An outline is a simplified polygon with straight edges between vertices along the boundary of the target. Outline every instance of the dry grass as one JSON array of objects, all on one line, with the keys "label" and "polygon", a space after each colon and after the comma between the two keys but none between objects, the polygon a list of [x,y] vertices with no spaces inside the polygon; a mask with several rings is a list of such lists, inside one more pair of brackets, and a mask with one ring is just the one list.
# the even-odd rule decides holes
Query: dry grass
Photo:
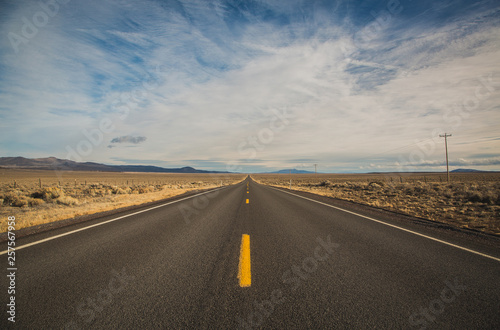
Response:
[{"label": "dry grass", "polygon": [[282,175],[272,174],[252,175],[253,180],[264,184],[289,188],[290,176],[292,180],[292,189],[311,192],[317,194],[355,202],[426,219],[451,224],[458,227],[478,230],[493,234],[500,235],[500,174],[496,173],[475,174],[471,173],[452,176],[452,182],[446,183],[446,177],[441,174],[418,174],[401,177],[395,174],[328,175],[324,174],[296,175]]},{"label": "dry grass", "polygon": [[240,174],[212,174],[126,173],[88,172],[64,172],[5,169],[0,169],[0,215],[2,220],[0,224],[0,232],[5,232],[7,228],[7,216],[16,216],[16,230],[32,226],[118,208],[150,202],[182,194],[193,190],[213,188],[221,185],[228,185],[240,182],[245,179],[246,175]]}]

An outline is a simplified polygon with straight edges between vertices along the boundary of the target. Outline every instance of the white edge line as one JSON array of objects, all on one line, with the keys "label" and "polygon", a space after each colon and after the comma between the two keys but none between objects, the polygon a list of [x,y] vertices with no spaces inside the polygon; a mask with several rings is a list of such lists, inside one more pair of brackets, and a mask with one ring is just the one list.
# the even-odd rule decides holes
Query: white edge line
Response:
[{"label": "white edge line", "polygon": [[[142,213],[147,212],[154,209],[162,207],[198,196],[209,193],[217,191],[229,187],[227,186],[216,189],[208,191],[191,196],[163,204],[151,207],[147,209],[139,211],[122,216],[115,218],[102,222],[85,227],[54,236],[50,237],[37,241],[16,247],[15,246],[15,251],[42,243],[48,241],[65,236],[95,227],[119,220],[125,218]],[[8,250],[0,251],[0,255],[7,254]]]},{"label": "white edge line", "polygon": [[358,216],[388,226],[407,232],[444,244],[466,251],[488,258],[496,261],[500,262],[500,258],[499,258],[470,249],[442,240],[426,235],[417,232],[398,226],[387,223],[383,221],[379,220],[360,214],[350,211],[325,203],[312,199],[295,194],[276,188],[272,186],[267,186],[273,189],[279,191],[298,197],[321,204],[338,210]]}]

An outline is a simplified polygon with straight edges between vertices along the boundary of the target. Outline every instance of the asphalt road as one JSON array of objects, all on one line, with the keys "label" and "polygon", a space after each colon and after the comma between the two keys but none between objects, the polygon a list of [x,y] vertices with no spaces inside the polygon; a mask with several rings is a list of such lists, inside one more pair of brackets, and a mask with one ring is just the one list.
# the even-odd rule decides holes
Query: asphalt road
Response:
[{"label": "asphalt road", "polygon": [[[9,278],[2,276],[2,312],[0,328],[38,329],[165,328],[261,328],[290,329],[375,328],[500,329],[500,258],[500,250],[496,244],[488,246],[431,228],[364,213],[353,214],[247,180],[242,183],[148,210],[131,211],[45,233],[17,239],[16,246],[32,245],[16,250],[15,293],[15,323],[9,322],[7,311]],[[241,287],[239,275],[241,263],[242,235],[249,235],[251,285]],[[321,203],[332,204],[326,198],[312,197]],[[4,252],[1,256],[6,274],[7,256]],[[8,249],[3,242],[1,251]]]}]

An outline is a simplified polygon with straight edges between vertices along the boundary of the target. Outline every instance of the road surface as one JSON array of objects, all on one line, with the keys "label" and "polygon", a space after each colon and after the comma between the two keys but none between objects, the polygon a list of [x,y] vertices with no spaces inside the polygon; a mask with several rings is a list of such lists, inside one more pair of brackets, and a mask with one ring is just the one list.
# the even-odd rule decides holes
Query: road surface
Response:
[{"label": "road surface", "polygon": [[[15,282],[15,323],[10,322],[7,310],[2,313],[0,328],[100,329],[107,328],[197,328],[208,329],[243,328],[306,329],[359,328],[500,329],[500,250],[494,238],[490,246],[424,225],[395,220],[383,213],[339,209],[327,198],[285,191],[261,185],[248,179],[239,184],[167,204],[122,213],[36,235],[17,239]],[[4,310],[12,295],[8,294],[9,278],[3,275],[2,292]],[[6,243],[2,243],[2,257],[7,265]]]}]

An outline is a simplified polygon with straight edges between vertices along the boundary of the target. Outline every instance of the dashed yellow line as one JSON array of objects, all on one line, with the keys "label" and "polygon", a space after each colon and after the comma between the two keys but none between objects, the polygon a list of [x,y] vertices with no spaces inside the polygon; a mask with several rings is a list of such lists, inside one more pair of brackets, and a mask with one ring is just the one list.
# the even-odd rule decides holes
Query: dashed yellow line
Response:
[{"label": "dashed yellow line", "polygon": [[251,270],[250,247],[250,236],[246,234],[242,234],[242,239],[240,251],[238,275],[239,283],[240,287],[251,287]]},{"label": "dashed yellow line", "polygon": [[246,199],[246,204],[249,204],[249,199]]}]

